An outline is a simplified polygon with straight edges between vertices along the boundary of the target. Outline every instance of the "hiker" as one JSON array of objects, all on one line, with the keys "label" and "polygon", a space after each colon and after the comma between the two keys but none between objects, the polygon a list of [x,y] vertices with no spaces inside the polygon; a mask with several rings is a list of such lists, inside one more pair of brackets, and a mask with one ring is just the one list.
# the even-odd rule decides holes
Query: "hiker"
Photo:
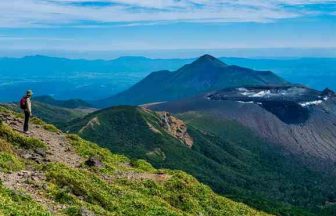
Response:
[{"label": "hiker", "polygon": [[28,90],[26,93],[26,94],[20,101],[20,106],[23,111],[25,116],[23,129],[24,133],[30,133],[28,132],[29,128],[29,118],[31,117],[32,113],[31,102],[31,98],[33,94],[32,90]]}]

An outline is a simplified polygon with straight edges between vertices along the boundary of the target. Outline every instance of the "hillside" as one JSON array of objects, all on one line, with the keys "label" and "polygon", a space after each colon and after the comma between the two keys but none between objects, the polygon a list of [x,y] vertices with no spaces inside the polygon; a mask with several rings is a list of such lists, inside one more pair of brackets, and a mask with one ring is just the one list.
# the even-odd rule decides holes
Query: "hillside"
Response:
[{"label": "hillside", "polygon": [[[68,108],[52,105],[45,103],[37,101],[34,98],[32,104],[33,115],[37,117],[42,119],[48,123],[54,124],[55,125],[59,127],[61,127],[65,125],[70,121],[74,119],[82,117],[89,113],[93,111],[95,109],[89,108],[75,108],[77,109]],[[0,104],[0,106],[4,107],[13,111],[20,112],[22,112],[18,104],[10,103],[6,103],[8,104]]]},{"label": "hillside", "polygon": [[39,97],[34,97],[34,101],[37,101],[42,103],[65,108],[74,109],[79,108],[86,109],[91,108],[91,105],[87,102],[80,99],[59,100],[57,100],[50,96],[37,96]]},{"label": "hillside", "polygon": [[198,112],[179,115],[185,122],[165,112],[155,112],[139,107],[119,106],[95,112],[83,118],[72,121],[65,129],[78,133],[81,137],[95,142],[102,146],[135,159],[144,159],[150,161],[156,168],[167,168],[183,170],[194,176],[199,180],[211,186],[215,191],[259,209],[279,215],[320,215],[328,211],[332,211],[326,203],[331,203],[335,201],[332,194],[336,187],[333,177],[309,169],[296,158],[287,154],[285,150],[266,142],[248,128],[234,121],[216,121],[205,113]]},{"label": "hillside", "polygon": [[31,135],[27,136],[18,132],[22,121],[16,114],[1,107],[0,114],[0,177],[1,181],[0,188],[0,215],[7,215],[99,215],[103,216],[112,215],[235,215],[267,215],[261,212],[256,211],[244,205],[216,195],[209,187],[201,184],[192,177],[180,171],[157,169],[153,168],[150,164],[142,160],[131,160],[124,156],[114,154],[107,150],[99,147],[95,144],[86,141],[75,135],[63,134],[54,127],[46,125],[40,121],[32,125]]},{"label": "hillside", "polygon": [[100,106],[121,105],[135,105],[153,102],[173,100],[195,95],[206,92],[220,89],[228,87],[242,86],[247,85],[251,86],[256,85],[282,85],[287,83],[286,81],[269,71],[256,71],[246,68],[231,65],[227,65],[219,60],[209,55],[204,55],[192,63],[186,65],[174,72],[166,71],[160,71],[152,73],[129,89],[112,97],[101,101],[97,101],[96,104]]}]

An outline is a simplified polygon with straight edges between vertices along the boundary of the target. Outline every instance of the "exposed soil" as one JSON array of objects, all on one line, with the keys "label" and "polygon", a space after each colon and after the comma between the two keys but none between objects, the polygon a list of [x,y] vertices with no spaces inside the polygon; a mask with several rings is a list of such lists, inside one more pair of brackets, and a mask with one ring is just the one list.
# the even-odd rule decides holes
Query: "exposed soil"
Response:
[{"label": "exposed soil", "polygon": [[22,133],[23,120],[19,118],[15,118],[14,116],[5,114],[0,114],[0,119],[10,126],[15,130],[23,134],[23,135],[36,138],[47,144],[47,149],[45,153],[41,150],[36,150],[35,152],[23,151],[21,152],[21,156],[27,159],[34,157],[42,157],[44,162],[60,162],[72,167],[77,167],[84,161],[75,151],[69,142],[66,138],[66,135],[60,132],[53,132],[45,130],[43,126],[30,123],[30,127],[29,134]]},{"label": "exposed soil", "polygon": [[[45,163],[56,162],[63,163],[71,167],[78,167],[84,161],[75,151],[69,142],[66,138],[66,135],[60,132],[53,132],[45,130],[42,125],[30,124],[30,133],[28,134],[22,132],[22,128],[23,120],[15,117],[13,115],[0,113],[0,120],[1,120],[10,126],[16,131],[26,136],[37,138],[47,144],[47,149],[23,150],[17,150],[17,152],[22,158],[32,160],[38,163]],[[45,194],[45,187],[47,187],[46,178],[43,172],[35,171],[28,167],[27,170],[9,173],[4,173],[0,172],[0,179],[4,186],[15,191],[28,194],[35,200],[51,212],[55,213],[66,207],[50,199]]]}]

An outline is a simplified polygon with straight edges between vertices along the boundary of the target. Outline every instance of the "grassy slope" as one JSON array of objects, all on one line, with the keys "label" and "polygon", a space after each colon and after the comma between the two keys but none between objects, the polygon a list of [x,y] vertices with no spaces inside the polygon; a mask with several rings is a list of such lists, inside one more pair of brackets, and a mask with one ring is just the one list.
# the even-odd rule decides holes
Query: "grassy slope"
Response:
[{"label": "grassy slope", "polygon": [[[50,200],[64,207],[52,213],[41,203],[33,199],[26,193],[7,188],[0,183],[0,215],[82,215],[83,208],[96,214],[104,216],[113,215],[235,215],[265,215],[264,213],[256,211],[243,204],[238,203],[217,195],[208,187],[200,183],[194,178],[181,171],[163,170],[157,170],[148,163],[142,160],[131,160],[124,156],[113,154],[109,151],[82,139],[75,135],[68,135],[67,140],[84,160],[91,156],[98,156],[103,163],[103,167],[91,168],[83,164],[79,167],[71,167],[65,164],[51,161],[42,164],[38,164],[31,160],[22,158],[21,154],[24,149],[49,148],[43,142],[34,138],[27,138],[12,129],[4,123],[0,121],[0,148],[2,155],[6,154],[6,157],[0,157],[0,175],[13,174],[20,170],[38,171],[47,177],[42,184],[35,187],[42,199]],[[163,176],[167,177],[163,180],[156,180],[150,176]],[[11,113],[0,107],[0,115],[4,113]],[[38,122],[43,125],[43,122]]]},{"label": "grassy slope", "polygon": [[[189,124],[189,133],[194,139],[194,144],[191,150],[161,129],[156,114],[152,112],[146,112],[139,108],[129,107],[116,107],[90,114],[83,119],[75,120],[67,130],[76,131],[83,137],[96,142],[105,147],[133,158],[142,158],[148,160],[157,167],[171,168],[184,170],[209,185],[218,192],[268,212],[285,215],[311,215],[319,205],[323,205],[329,190],[333,187],[327,183],[317,174],[307,170],[293,159],[281,155],[279,149],[272,148],[257,137],[252,132],[236,123],[230,122],[222,124],[199,114],[194,113],[182,116]],[[147,122],[159,130],[160,134],[149,129]],[[82,130],[81,130],[92,118],[94,123]]]}]

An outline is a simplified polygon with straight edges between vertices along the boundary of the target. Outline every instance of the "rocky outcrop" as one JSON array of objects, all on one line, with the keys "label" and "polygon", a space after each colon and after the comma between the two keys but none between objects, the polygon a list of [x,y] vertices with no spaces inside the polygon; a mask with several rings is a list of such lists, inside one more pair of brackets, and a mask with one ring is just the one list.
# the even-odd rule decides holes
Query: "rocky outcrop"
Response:
[{"label": "rocky outcrop", "polygon": [[98,117],[94,117],[96,118],[91,119],[84,127],[79,130],[79,133],[81,133],[85,130],[89,128],[95,128],[93,127],[98,126],[100,125],[100,121],[99,121]]},{"label": "rocky outcrop", "polygon": [[104,166],[103,162],[101,160],[98,156],[91,156],[87,161],[86,159],[85,164],[90,167],[95,167],[99,168]]},{"label": "rocky outcrop", "polygon": [[190,148],[191,148],[193,144],[193,140],[191,136],[189,135],[187,131],[187,127],[185,123],[181,120],[171,115],[170,113],[166,112],[158,112],[158,114],[160,118],[160,126],[166,130],[169,134],[176,138],[180,140]]}]

